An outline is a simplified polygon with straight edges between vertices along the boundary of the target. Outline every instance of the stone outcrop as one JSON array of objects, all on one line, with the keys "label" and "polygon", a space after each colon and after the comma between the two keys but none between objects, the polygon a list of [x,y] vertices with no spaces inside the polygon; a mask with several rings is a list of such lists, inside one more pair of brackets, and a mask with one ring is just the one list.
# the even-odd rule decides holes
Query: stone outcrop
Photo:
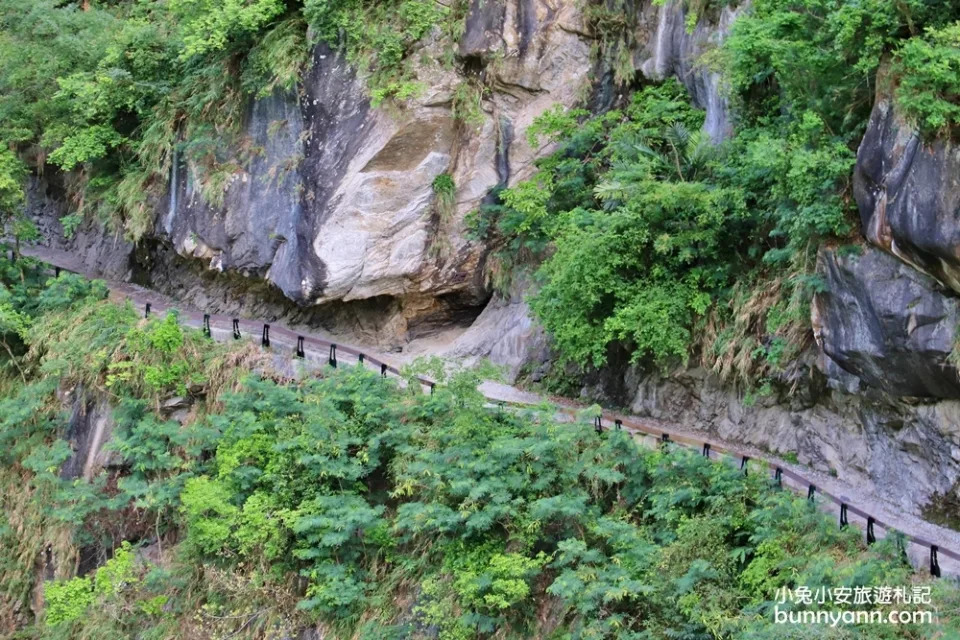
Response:
[{"label": "stone outcrop", "polygon": [[683,2],[673,1],[660,6],[650,5],[641,13],[637,31],[648,33],[647,37],[639,37],[640,41],[646,41],[646,45],[637,52],[634,59],[637,68],[647,79],[659,81],[674,76],[685,85],[694,103],[706,112],[704,130],[715,142],[728,138],[732,131],[729,103],[721,87],[721,76],[702,63],[703,54],[717,47],[724,40],[737,16],[749,7],[746,1],[736,6],[724,5],[715,17],[701,19],[691,31],[687,26],[687,13]]},{"label": "stone outcrop", "polygon": [[121,233],[111,232],[92,220],[84,221],[68,238],[64,234],[60,219],[69,214],[65,192],[56,176],[32,177],[27,186],[27,200],[29,204],[31,217],[35,222],[42,238],[56,249],[69,251],[75,262],[74,268],[79,271],[101,274],[105,277],[118,280],[127,280],[132,274],[133,245],[125,240]]},{"label": "stone outcrop", "polygon": [[[251,293],[271,301],[273,316],[297,314],[296,307],[331,322],[341,313],[321,308],[332,303],[367,303],[379,310],[371,323],[394,332],[391,341],[409,339],[415,326],[467,318],[461,310],[472,307],[474,318],[489,297],[484,271],[486,247],[467,238],[465,219],[498,186],[509,186],[532,175],[534,160],[551,149],[531,147],[525,133],[537,116],[556,104],[578,106],[593,87],[608,83],[611,75],[592,55],[596,42],[580,3],[563,0],[472,0],[453,67],[423,61],[416,70],[425,92],[399,107],[371,107],[366,85],[339,53],[320,43],[296,91],[262,97],[249,104],[238,165],[221,191],[212,194],[201,169],[180,153],[173,159],[167,196],[156,203],[155,229],[138,248],[88,222],[71,238],[62,238],[57,220],[66,210],[50,183],[39,181],[32,200],[34,213],[55,245],[75,253],[85,269],[114,278],[133,278],[215,311],[263,312],[262,304],[249,301]],[[722,39],[737,11],[727,8],[687,33],[683,3],[677,0],[662,6],[646,1],[629,6],[630,21],[636,24],[637,45],[633,56],[638,74],[657,80],[673,75],[688,85],[695,102],[708,110],[706,129],[718,139],[730,128],[726,104],[719,91],[717,76],[695,64],[699,54]],[[173,265],[162,253],[170,251],[209,272],[230,276],[210,289],[211,280],[197,278],[198,270]],[[440,174],[449,174],[456,188],[452,205],[440,206],[432,183]],[[448,46],[435,33],[411,59],[439,60]],[[476,98],[475,119],[459,121],[454,107],[465,91]],[[612,106],[613,100],[598,100],[597,109]]]},{"label": "stone outcrop", "polygon": [[851,394],[825,388],[817,371],[810,367],[812,393],[805,402],[771,395],[746,403],[743,394],[723,385],[703,369],[687,370],[668,377],[652,373],[635,382],[636,394],[630,402],[632,412],[681,424],[688,430],[715,435],[727,441],[746,444],[783,456],[795,453],[800,464],[834,476],[847,484],[880,496],[910,513],[919,514],[935,494],[949,495],[960,476],[960,402],[912,403],[894,401],[879,394]]},{"label": "stone outcrop", "polygon": [[898,115],[890,98],[880,96],[875,104],[866,133],[859,149],[854,177],[855,194],[860,213],[864,235],[870,242],[935,278],[946,287],[960,294],[960,146],[943,139],[926,141]]},{"label": "stone outcrop", "polygon": [[[950,360],[960,319],[960,300],[937,291],[935,281],[889,255],[868,247],[859,255],[842,256],[831,250],[821,251],[818,269],[825,282],[826,291],[816,294],[813,304],[813,323],[816,338],[825,358],[860,380],[865,385],[895,397],[902,396],[940,398],[960,398],[960,375]],[[830,373],[829,363],[823,368]]]},{"label": "stone outcrop", "polygon": [[60,470],[61,477],[72,480],[80,477],[88,481],[96,475],[108,462],[108,452],[104,450],[104,445],[109,441],[114,427],[113,408],[107,400],[93,398],[81,385],[58,393],[63,404],[71,407],[71,413],[66,432],[66,437],[74,453],[65,461]]},{"label": "stone outcrop", "polygon": [[[481,304],[487,296],[481,275],[485,248],[467,240],[463,216],[475,209],[492,188],[527,176],[536,152],[521,134],[537,115],[556,102],[574,105],[591,69],[589,41],[567,29],[569,22],[582,34],[581,14],[569,3],[550,4],[525,0],[505,3],[474,3],[459,50],[464,65],[460,72],[426,64],[420,73],[427,92],[400,108],[371,108],[364,83],[339,54],[322,44],[316,48],[310,70],[303,76],[300,95],[273,95],[252,103],[245,133],[251,147],[261,151],[227,185],[223,207],[211,207],[202,199],[193,166],[180,162],[171,176],[170,198],[158,220],[157,236],[168,238],[180,255],[201,259],[210,268],[268,280],[299,306],[388,297],[434,298],[455,293]],[[468,126],[454,119],[454,93],[463,82],[487,87],[478,123]],[[457,188],[453,210],[441,211],[432,184],[440,174],[450,174]],[[435,59],[442,53],[442,42],[427,42],[415,55]]]},{"label": "stone outcrop", "polygon": [[542,328],[531,316],[529,308],[524,299],[525,287],[514,287],[512,294],[496,294],[473,323],[443,355],[467,366],[484,357],[505,369],[506,380],[513,381],[524,372],[536,377],[538,368],[548,367],[551,356],[548,339]]}]

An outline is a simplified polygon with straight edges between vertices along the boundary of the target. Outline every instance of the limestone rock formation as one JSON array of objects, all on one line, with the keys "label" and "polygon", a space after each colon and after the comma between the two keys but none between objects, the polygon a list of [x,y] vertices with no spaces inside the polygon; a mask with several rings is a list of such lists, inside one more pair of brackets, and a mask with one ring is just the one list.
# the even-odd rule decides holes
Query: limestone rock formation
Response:
[{"label": "limestone rock formation", "polygon": [[848,485],[861,487],[864,493],[878,494],[909,513],[919,514],[935,494],[948,495],[960,477],[960,402],[954,400],[924,403],[897,402],[877,394],[853,394],[825,389],[816,382],[817,373],[811,366],[811,386],[820,390],[809,402],[785,402],[775,394],[747,402],[742,393],[719,382],[709,372],[695,368],[666,377],[654,372],[641,377],[630,405],[633,412],[684,425],[685,429],[756,447],[779,455],[796,454],[799,463],[839,478]]},{"label": "limestone rock formation", "polygon": [[468,365],[480,358],[485,358],[505,368],[506,380],[513,381],[525,370],[536,378],[538,368],[546,366],[551,357],[547,335],[532,317],[524,298],[525,287],[515,287],[512,294],[496,294],[473,323],[443,355]]},{"label": "limestone rock formation", "polygon": [[[57,248],[71,250],[85,269],[115,278],[133,278],[215,311],[262,312],[265,299],[274,316],[313,314],[312,324],[333,325],[342,313],[321,307],[357,302],[376,317],[366,323],[392,333],[390,340],[402,342],[426,325],[475,318],[490,296],[483,273],[487,247],[468,239],[465,220],[497,186],[510,186],[532,175],[534,161],[551,149],[530,147],[526,132],[537,116],[554,105],[579,106],[591,91],[611,94],[610,74],[595,55],[596,40],[580,3],[563,0],[472,0],[453,66],[437,64],[448,46],[437,33],[412,54],[425,92],[402,105],[372,108],[365,83],[340,53],[320,43],[296,91],[260,97],[249,105],[244,128],[242,161],[219,193],[202,184],[202,172],[181,154],[174,158],[167,196],[156,203],[154,232],[137,248],[90,222],[71,238],[63,238],[57,219],[66,212],[52,181],[40,181],[31,199],[34,216]],[[629,22],[636,24],[636,50],[631,53],[638,73],[655,80],[674,75],[689,86],[695,101],[708,110],[706,129],[718,139],[730,128],[717,76],[696,65],[698,56],[722,38],[738,10],[725,9],[687,33],[685,8],[679,0],[660,5],[646,0],[631,5]],[[440,205],[433,184],[444,173],[456,185],[452,204]],[[463,93],[474,96],[474,117],[465,122],[461,117]],[[520,305],[508,304],[512,318],[512,326],[530,322]],[[172,263],[168,252],[186,259],[190,269]],[[613,106],[615,99],[595,101],[596,109]]]},{"label": "limestone rock formation", "polygon": [[67,437],[73,450],[73,455],[65,461],[60,470],[61,477],[68,479],[82,478],[88,481],[93,477],[107,464],[109,454],[103,447],[110,439],[114,427],[113,406],[103,398],[96,398],[94,394],[88,394],[82,385],[59,392],[61,401],[71,408]]},{"label": "limestone rock formation", "polygon": [[645,78],[658,81],[673,76],[685,85],[694,103],[706,112],[704,129],[714,141],[720,141],[731,135],[732,127],[728,102],[721,88],[721,76],[704,65],[702,59],[703,54],[719,45],[727,35],[736,17],[749,7],[746,1],[737,6],[725,5],[714,20],[700,19],[692,31],[687,29],[687,12],[682,2],[673,1],[659,6],[650,4],[641,14],[638,29],[650,31],[650,35],[645,39],[647,43],[635,56],[635,64]]},{"label": "limestone rock formation", "polygon": [[[223,207],[213,208],[202,199],[191,167],[180,164],[172,175],[169,203],[158,219],[158,235],[168,237],[179,254],[204,260],[209,267],[267,279],[297,304],[314,305],[334,301],[464,292],[480,302],[485,298],[480,271],[484,249],[466,240],[463,219],[494,186],[522,176],[536,154],[514,130],[522,131],[537,115],[556,102],[573,105],[590,69],[589,43],[560,27],[564,20],[579,20],[580,14],[567,5],[558,13],[545,4],[525,1],[474,8],[460,49],[472,78],[433,66],[426,67],[428,93],[399,109],[372,109],[364,84],[341,55],[324,45],[317,46],[309,72],[303,77],[301,95],[273,95],[252,103],[246,133],[252,147],[262,150],[226,187]],[[482,82],[492,88],[477,126],[466,126],[454,118],[453,94],[460,82]],[[441,174],[449,174],[458,188],[454,211],[439,211],[432,182]],[[428,43],[423,54],[439,58],[440,44]]]},{"label": "limestone rock formation", "polygon": [[925,141],[896,111],[890,98],[881,95],[875,104],[866,133],[858,152],[854,183],[864,234],[870,242],[934,277],[945,286],[960,294],[960,146],[948,140]]},{"label": "limestone rock formation", "polygon": [[960,375],[949,359],[953,350],[960,313],[960,301],[936,290],[934,281],[893,257],[872,248],[866,248],[862,255],[841,255],[831,250],[822,250],[818,265],[827,291],[816,294],[813,306],[813,322],[818,345],[822,348],[824,356],[872,387],[893,396],[960,398]]}]

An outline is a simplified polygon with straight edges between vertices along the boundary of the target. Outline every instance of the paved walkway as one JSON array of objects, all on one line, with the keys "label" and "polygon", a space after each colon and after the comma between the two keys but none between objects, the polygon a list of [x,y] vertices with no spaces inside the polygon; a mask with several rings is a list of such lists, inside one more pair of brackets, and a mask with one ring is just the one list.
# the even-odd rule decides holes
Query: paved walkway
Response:
[{"label": "paved walkway", "polygon": [[[739,466],[748,458],[746,465],[750,472],[775,474],[779,468],[783,485],[806,495],[813,484],[819,507],[834,514],[839,522],[841,509],[845,509],[848,520],[866,530],[870,520],[877,539],[881,539],[894,530],[905,532],[908,538],[906,552],[915,567],[930,569],[931,546],[937,547],[938,563],[944,576],[960,576],[960,532],[937,526],[884,501],[880,497],[825,474],[773,457],[767,452],[741,444],[727,442],[710,437],[710,457],[725,459]],[[385,373],[399,375],[401,370],[387,361],[388,356],[374,349],[333,343],[330,338],[272,322],[269,326],[270,347],[280,354],[285,350],[292,355],[302,345],[306,365],[323,366],[333,357],[339,363],[356,364],[360,361]],[[208,325],[213,339],[228,340],[234,338],[234,329],[239,330],[241,338],[262,341],[265,323],[249,319],[233,318],[205,313],[188,307],[151,290],[125,282],[106,281],[114,298],[129,300],[142,309],[149,303],[154,314],[176,307],[184,324],[198,328]],[[623,429],[634,434],[649,446],[657,446],[665,434],[673,442],[702,452],[706,434],[686,430],[680,425],[630,415],[604,411],[600,421],[603,428],[614,428],[618,419]],[[544,396],[494,382],[484,382],[479,389],[491,402],[508,404],[515,407],[549,404],[556,407],[562,419],[572,421],[585,407],[569,399]],[[91,273],[73,255],[43,247],[30,247],[23,250],[24,254],[55,266],[93,278],[102,278],[101,274]],[[426,390],[433,384],[430,380],[420,378],[421,383]]]}]

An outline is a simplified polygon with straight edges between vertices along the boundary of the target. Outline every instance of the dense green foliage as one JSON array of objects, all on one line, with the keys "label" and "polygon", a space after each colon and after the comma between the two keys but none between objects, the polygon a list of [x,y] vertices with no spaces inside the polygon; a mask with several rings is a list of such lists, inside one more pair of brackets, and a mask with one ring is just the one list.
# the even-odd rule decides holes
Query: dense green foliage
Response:
[{"label": "dense green foliage", "polygon": [[[784,638],[784,627],[772,623],[773,598],[778,587],[906,584],[921,579],[902,563],[892,538],[867,550],[856,528],[839,529],[832,518],[789,492],[775,490],[768,478],[679,449],[653,449],[623,432],[596,433],[583,425],[557,422],[551,410],[490,411],[475,385],[490,372],[472,369],[444,377],[438,364],[419,365],[443,382],[432,395],[356,366],[281,381],[250,351],[227,351],[193,330],[180,329],[173,315],[144,320],[127,307],[102,302],[103,288],[66,275],[45,281],[23,260],[19,269],[2,261],[11,310],[24,318],[11,349],[25,380],[11,368],[1,379],[0,438],[3,511],[0,540],[0,630],[20,627],[19,638],[269,638],[317,624],[333,637],[550,638]],[[75,455],[69,437],[64,390],[114,405],[113,463],[88,478],[63,476],[58,470]],[[945,614],[936,625],[802,630],[795,637],[923,638],[951,629],[956,620]],[[33,621],[26,607],[45,549],[52,549],[58,578],[45,583],[43,612]],[[87,575],[76,577],[71,561],[80,549],[100,548],[111,558]],[[960,606],[960,593],[943,581],[933,595],[942,611]],[[188,395],[194,407],[188,414],[171,415],[168,400]],[[238,385],[228,381],[255,366],[259,372]]]},{"label": "dense green foliage", "polygon": [[[891,585],[922,581],[902,562],[892,538],[867,549],[858,530],[845,528],[763,477],[680,450],[648,448],[629,435],[558,422],[550,410],[491,411],[475,388],[484,370],[444,375],[439,365],[425,364],[442,383],[431,396],[357,367],[286,378],[253,348],[222,347],[179,325],[176,313],[145,319],[130,307],[106,302],[105,286],[68,275],[49,279],[28,260],[0,261],[0,630],[35,639],[281,638],[313,624],[337,638],[785,638],[934,638],[958,634],[960,595],[951,583],[937,584],[934,601],[946,613],[932,626],[790,629],[772,624],[772,600],[777,587]],[[854,155],[879,84],[893,95],[900,111],[926,135],[953,135],[959,120],[958,3],[923,0],[754,0],[724,44],[702,61],[723,72],[737,116],[733,137],[716,145],[701,130],[703,117],[676,81],[638,87],[618,109],[601,114],[550,109],[530,128],[531,144],[556,144],[531,179],[504,190],[475,216],[475,233],[498,243],[501,274],[535,263],[540,287],[530,304],[568,361],[601,367],[618,354],[662,368],[696,357],[721,374],[764,386],[807,338],[807,300],[819,286],[811,262],[819,245],[847,240],[854,225],[849,185]],[[241,139],[249,100],[293,90],[310,61],[311,35],[339,49],[366,76],[373,104],[402,101],[422,90],[415,68],[429,63],[452,64],[468,3],[425,0],[0,0],[0,219],[17,239],[32,233],[20,214],[27,171],[62,170],[75,213],[63,221],[68,231],[92,214],[135,239],[147,233],[174,162],[189,160],[207,201],[220,204],[228,181],[258,152]],[[601,49],[624,86],[634,81],[634,27],[622,1],[587,6]],[[108,464],[85,475],[74,429],[100,410],[113,415]],[[453,92],[452,109],[463,122],[476,123],[486,87],[467,80]],[[433,182],[439,216],[449,216],[457,202],[453,176],[443,173]],[[688,0],[688,30],[729,2]]]},{"label": "dense green foliage", "polygon": [[[807,303],[820,284],[812,275],[815,252],[823,242],[845,242],[855,225],[850,181],[856,152],[872,107],[882,60],[891,59],[883,81],[896,84],[895,98],[902,113],[931,135],[951,130],[957,124],[957,28],[960,5],[925,1],[758,0],[735,22],[725,43],[700,61],[723,73],[737,118],[731,139],[714,146],[699,129],[701,118],[674,81],[636,91],[627,107],[600,115],[552,110],[540,117],[531,132],[559,145],[553,154],[539,162],[535,177],[500,193],[498,205],[483,207],[474,223],[478,235],[499,240],[502,271],[511,274],[521,263],[542,263],[533,308],[566,359],[581,366],[602,366],[617,352],[666,368],[694,357],[720,374],[763,385],[809,340]],[[607,7],[597,15],[602,33],[622,38],[630,22],[616,22]],[[697,2],[690,15],[706,15],[720,6]]]},{"label": "dense green foliage", "polygon": [[[550,111],[541,118],[542,133],[560,146],[532,180],[506,191],[479,226],[483,234],[493,229],[504,240],[503,273],[518,262],[549,256],[541,274],[545,284],[534,306],[566,358],[580,365],[602,365],[617,350],[664,367],[692,356],[720,372],[755,383],[775,374],[785,352],[803,347],[806,301],[819,284],[810,277],[813,254],[823,241],[845,240],[854,225],[849,182],[855,151],[875,96],[882,61],[888,60],[882,78],[904,116],[930,135],[951,133],[958,120],[957,1],[757,0],[737,19],[726,42],[699,62],[721,71],[738,118],[733,139],[716,149],[699,132],[699,117],[671,85],[639,92],[624,109],[588,119],[587,113]],[[27,165],[41,171],[47,162],[68,173],[69,200],[77,210],[63,220],[70,233],[85,215],[95,215],[137,239],[152,228],[156,199],[164,193],[173,163],[189,160],[204,198],[222,205],[225,187],[259,151],[243,141],[242,126],[250,99],[295,89],[318,39],[338,48],[366,76],[374,104],[408,98],[422,89],[417,73],[431,64],[454,64],[454,48],[465,25],[468,2],[439,3],[427,0],[198,0],[90,2],[0,0],[0,215],[15,221]],[[635,80],[636,17],[625,2],[590,3],[583,9],[598,38],[599,48],[625,86]],[[486,87],[468,79],[454,91],[453,110],[465,122],[475,122]],[[685,1],[689,31],[703,20],[716,20],[726,0]],[[438,210],[448,212],[452,196],[446,185],[438,185]],[[29,236],[28,226],[9,229]]]},{"label": "dense green foliage", "polygon": [[63,2],[52,0],[1,0],[0,13],[0,213],[6,216],[19,205],[25,173],[13,149],[40,173],[47,162],[68,173],[67,184],[75,211],[64,224],[69,231],[85,215],[94,215],[136,240],[152,228],[154,201],[164,194],[173,162],[189,161],[196,171],[200,190],[209,203],[221,204],[228,181],[259,152],[242,140],[242,128],[249,101],[278,91],[295,92],[300,75],[312,60],[308,32],[338,48],[366,75],[374,103],[409,97],[421,89],[410,57],[414,47],[436,29],[444,35],[448,53],[462,23],[466,4],[458,1],[449,7],[427,0],[372,2],[365,0],[255,0],[180,0]]}]

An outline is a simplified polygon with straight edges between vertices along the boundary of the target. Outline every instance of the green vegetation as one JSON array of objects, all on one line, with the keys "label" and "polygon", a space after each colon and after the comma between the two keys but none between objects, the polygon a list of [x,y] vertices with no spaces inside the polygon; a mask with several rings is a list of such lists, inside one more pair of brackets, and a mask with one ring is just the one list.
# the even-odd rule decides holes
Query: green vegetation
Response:
[{"label": "green vegetation", "polygon": [[221,205],[227,184],[259,151],[243,141],[242,128],[249,100],[275,92],[295,92],[300,74],[311,63],[309,33],[337,48],[366,76],[373,102],[407,99],[421,90],[414,65],[430,65],[411,53],[436,30],[445,42],[447,63],[453,63],[452,46],[462,27],[467,4],[458,0],[448,6],[428,0],[337,0],[252,0],[186,0],[106,1],[0,0],[0,210],[6,219],[19,207],[26,172],[22,160],[41,174],[48,163],[67,173],[68,200],[77,208],[63,224],[72,230],[84,216],[95,216],[136,241],[152,228],[155,200],[163,195],[175,155],[194,166],[202,195],[210,204]]},{"label": "green vegetation", "polygon": [[92,580],[88,577],[75,577],[68,580],[50,582],[45,585],[44,598],[47,605],[46,624],[52,627],[79,620],[98,599],[103,604],[114,598],[123,590],[137,581],[134,555],[128,542],[123,542],[120,548],[116,549],[113,557],[97,570]]},{"label": "green vegetation", "polygon": [[[495,243],[500,273],[513,274],[525,265],[536,267],[540,284],[531,305],[568,364],[601,367],[617,354],[664,370],[695,359],[721,376],[767,393],[778,374],[809,341],[809,299],[822,285],[813,273],[815,252],[823,243],[843,241],[857,225],[850,183],[855,155],[873,104],[881,61],[890,58],[883,81],[896,83],[897,108],[929,134],[953,130],[957,116],[957,28],[960,5],[911,0],[897,3],[806,0],[757,0],[734,24],[727,41],[700,62],[723,73],[737,117],[733,138],[715,146],[700,130],[703,114],[691,108],[683,89],[673,80],[636,91],[627,107],[600,115],[554,109],[542,115],[531,129],[532,145],[547,140],[558,145],[531,179],[499,193],[498,203],[484,207],[474,216],[474,233]],[[606,6],[592,15],[602,36],[621,49],[628,48],[629,19]],[[706,15],[720,6],[702,2],[690,7],[692,15]]]},{"label": "green vegetation", "polygon": [[[253,346],[223,346],[179,325],[176,313],[145,319],[129,306],[110,303],[104,285],[66,274],[50,279],[31,260],[0,263],[0,633],[25,639],[279,638],[315,626],[333,638],[782,638],[787,630],[772,623],[773,599],[777,588],[898,585],[924,582],[903,563],[892,537],[867,549],[857,529],[845,528],[766,478],[680,450],[647,448],[626,434],[558,422],[550,410],[492,412],[475,388],[487,370],[447,372],[437,363],[417,364],[442,382],[430,396],[361,368],[329,369],[289,379]],[[551,108],[528,130],[531,145],[555,144],[530,179],[502,190],[473,217],[473,234],[495,244],[493,278],[502,287],[523,268],[535,269],[538,288],[530,303],[568,365],[594,368],[625,359],[665,370],[693,359],[748,388],[745,404],[772,392],[777,376],[809,339],[808,302],[821,286],[812,261],[822,244],[845,241],[856,225],[849,183],[856,152],[879,83],[924,135],[954,135],[959,118],[958,3],[920,0],[754,0],[725,42],[701,61],[723,72],[737,116],[733,137],[716,145],[701,131],[704,119],[677,81],[638,87],[619,109],[601,114]],[[244,143],[243,126],[250,100],[292,91],[311,62],[311,36],[338,49],[366,77],[373,105],[409,99],[423,89],[417,70],[427,64],[450,64],[469,3],[426,0],[0,0],[0,223],[18,242],[36,233],[21,214],[28,172],[59,169],[74,211],[62,220],[68,234],[91,215],[136,240],[149,231],[175,157],[190,162],[206,201],[222,205],[226,185],[260,151]],[[637,29],[623,1],[586,6],[600,48],[624,88],[636,79],[633,54]],[[960,634],[957,585],[940,581],[933,598],[945,615],[933,626],[814,628],[795,637],[936,638]],[[452,91],[453,114],[464,126],[478,123],[487,85],[471,77]],[[91,464],[79,435],[101,412],[113,417],[105,465]],[[454,178],[443,172],[432,183],[440,217],[456,207]],[[688,30],[727,3],[689,0]],[[951,524],[955,503],[938,496],[929,514]],[[571,389],[571,369],[557,366],[547,380]]]},{"label": "green vegetation", "polygon": [[893,71],[899,84],[896,91],[897,104],[914,123],[928,133],[942,133],[951,136],[960,124],[960,43],[960,21],[940,28],[929,27],[923,37],[915,37],[908,40],[898,49]]},{"label": "green vegetation", "polygon": [[437,210],[441,218],[448,219],[455,212],[456,202],[456,186],[452,176],[447,173],[441,173],[433,180],[432,187],[436,196]]},{"label": "green vegetation", "polygon": [[[781,638],[783,627],[772,624],[773,600],[777,587],[909,584],[916,581],[891,540],[866,548],[860,530],[843,528],[798,496],[774,489],[769,479],[686,451],[646,448],[622,431],[597,434],[587,426],[556,422],[550,409],[498,413],[487,408],[475,385],[491,372],[471,369],[446,376],[434,362],[418,365],[444,382],[430,395],[360,367],[329,369],[296,382],[279,378],[253,347],[233,351],[177,324],[174,315],[144,319],[128,308],[103,301],[103,286],[66,275],[45,280],[24,260],[15,267],[0,260],[11,309],[24,319],[9,340],[8,368],[0,378],[0,482],[4,510],[0,528],[0,611],[0,629],[22,638],[271,638],[316,624],[332,637]],[[65,477],[58,471],[72,456],[65,405],[75,394],[87,401],[107,401],[114,409],[113,462],[88,479]],[[816,629],[817,637],[921,638],[959,631],[946,615],[935,626]],[[85,576],[74,574],[79,549],[98,549],[110,559]],[[43,556],[57,578],[44,583],[42,604],[35,619],[26,605],[44,573]],[[940,581],[933,597],[942,611],[960,606],[960,591]],[[186,397],[191,410],[174,417],[170,400]]]}]

